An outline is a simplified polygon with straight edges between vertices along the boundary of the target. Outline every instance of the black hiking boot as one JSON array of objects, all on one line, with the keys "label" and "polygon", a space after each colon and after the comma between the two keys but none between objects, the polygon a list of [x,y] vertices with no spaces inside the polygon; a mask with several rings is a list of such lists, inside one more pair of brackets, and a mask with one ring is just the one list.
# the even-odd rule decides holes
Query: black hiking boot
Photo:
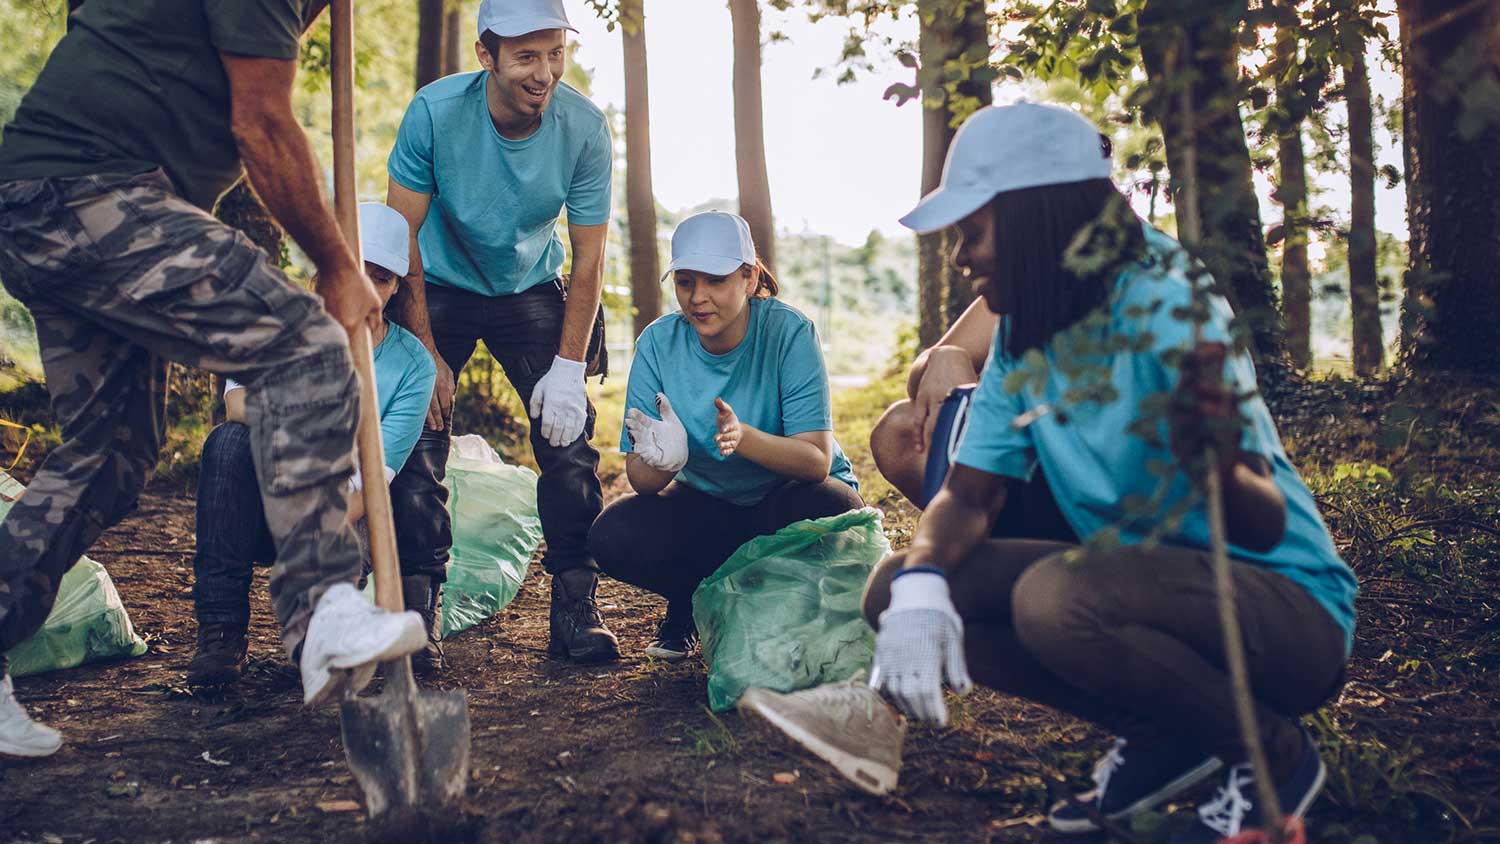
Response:
[{"label": "black hiking boot", "polygon": [[670,602],[664,617],[659,625],[654,639],[645,650],[645,656],[670,662],[678,662],[688,657],[694,650],[698,642],[698,636],[690,605],[685,608],[678,602]]},{"label": "black hiking boot", "polygon": [[445,666],[444,657],[441,645],[442,615],[441,584],[436,584],[428,576],[402,577],[403,598],[406,608],[416,612],[421,617],[427,637],[427,645],[411,655],[411,662],[414,673],[421,675],[430,675],[440,672]]},{"label": "black hiking boot", "polygon": [[189,664],[186,679],[190,687],[211,687],[232,684],[240,678],[247,657],[246,624],[200,624],[197,639],[197,652]]},{"label": "black hiking boot", "polygon": [[598,663],[616,660],[620,657],[618,642],[614,634],[606,627],[598,610],[595,598],[598,579],[596,572],[578,567],[553,576],[552,581],[548,654],[555,657],[569,658],[578,663]]}]

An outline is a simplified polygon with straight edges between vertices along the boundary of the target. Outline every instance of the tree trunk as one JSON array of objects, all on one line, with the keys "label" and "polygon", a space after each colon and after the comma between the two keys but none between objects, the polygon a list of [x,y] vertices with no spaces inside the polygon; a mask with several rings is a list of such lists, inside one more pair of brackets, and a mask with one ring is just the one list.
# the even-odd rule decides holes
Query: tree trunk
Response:
[{"label": "tree trunk", "polygon": [[[1197,215],[1203,236],[1194,249],[1250,326],[1263,380],[1276,383],[1284,356],[1277,298],[1271,279],[1245,131],[1238,106],[1240,98],[1236,35],[1239,4],[1228,0],[1149,0],[1141,17],[1140,41],[1147,72],[1158,93],[1151,112],[1162,130],[1169,167],[1175,185],[1185,184],[1187,164],[1183,156],[1190,145],[1196,152]],[[1184,131],[1183,110],[1175,106],[1184,99],[1190,103],[1194,117],[1191,134]],[[1184,213],[1178,196],[1178,218]]]},{"label": "tree trunk", "polygon": [[472,42],[465,38],[466,26],[466,18],[457,2],[450,3],[444,17],[442,77],[462,72],[466,66],[466,56],[471,55],[469,47]]},{"label": "tree trunk", "polygon": [[748,223],[760,257],[774,271],[775,235],[765,149],[761,83],[760,13],[757,0],[729,0],[733,35],[733,89],[736,154],[740,214]]},{"label": "tree trunk", "polygon": [[415,88],[419,89],[441,77],[444,54],[443,43],[445,13],[444,0],[418,0],[418,19],[417,50],[415,68]]},{"label": "tree trunk", "polygon": [[1362,376],[1374,375],[1383,365],[1383,335],[1380,317],[1374,210],[1375,188],[1374,147],[1370,81],[1362,41],[1345,68],[1345,82],[1350,136],[1351,222],[1348,238],[1351,307],[1353,330],[1352,358],[1355,374]]},{"label": "tree trunk", "polygon": [[[918,0],[920,82],[922,92],[923,138],[921,189],[923,196],[938,187],[946,154],[960,122],[975,110],[992,102],[991,78],[987,65],[990,52],[985,4],[979,0]],[[919,344],[924,348],[934,344],[973,301],[973,289],[951,270],[948,259],[952,244],[948,231],[919,236],[918,267]],[[956,92],[951,96],[946,86],[956,82]]]},{"label": "tree trunk", "polygon": [[1398,0],[1404,79],[1403,103],[1410,259],[1406,278],[1407,300],[1403,308],[1403,356],[1416,367],[1431,371],[1496,372],[1500,365],[1500,216],[1500,118],[1484,112],[1485,92],[1500,84],[1500,4],[1483,0]]},{"label": "tree trunk", "polygon": [[620,15],[623,43],[625,86],[626,193],[629,229],[631,289],[634,309],[634,336],[638,336],[661,312],[660,268],[657,237],[657,221],[651,169],[647,54],[643,0],[621,0]]},{"label": "tree trunk", "polygon": [[1286,347],[1293,366],[1307,370],[1312,360],[1310,333],[1311,278],[1308,258],[1307,201],[1307,186],[1304,149],[1300,121],[1294,130],[1288,131],[1279,141],[1280,181],[1276,194],[1283,207],[1283,228],[1284,234],[1281,278],[1283,315],[1286,328]]}]

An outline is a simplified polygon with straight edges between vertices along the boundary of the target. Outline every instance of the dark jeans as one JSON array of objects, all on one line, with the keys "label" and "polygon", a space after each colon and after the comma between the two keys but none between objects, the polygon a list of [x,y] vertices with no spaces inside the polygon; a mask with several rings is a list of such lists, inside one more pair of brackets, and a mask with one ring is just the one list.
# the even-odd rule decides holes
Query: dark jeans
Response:
[{"label": "dark jeans", "polygon": [[720,567],[742,544],[757,536],[771,534],[796,521],[840,514],[865,506],[858,493],[846,483],[831,477],[817,483],[787,481],[755,506],[738,506],[675,481],[656,495],[626,495],[610,505],[595,522],[589,536],[589,547],[602,570],[613,578],[662,595],[680,611],[686,609],[696,586]]},{"label": "dark jeans", "polygon": [[[1184,738],[1232,763],[1244,758],[1224,655],[1211,565],[1207,553],[1184,548],[1130,546],[1068,558],[1076,543],[1002,537],[983,542],[948,577],[955,606],[964,622],[967,660],[976,682],[1062,710],[1140,743]],[[1346,657],[1344,632],[1305,589],[1283,576],[1249,563],[1233,563],[1234,586],[1260,728],[1275,763],[1301,752],[1295,719],[1330,698],[1341,685]],[[889,582],[906,555],[898,553],[879,565],[868,583],[864,609],[873,626],[889,601]]]},{"label": "dark jeans", "polygon": [[[493,298],[432,284],[426,286],[427,307],[436,349],[457,378],[481,339],[520,396],[523,406],[529,406],[533,388],[550,366],[559,349],[566,297],[555,283],[545,283],[517,294]],[[551,447],[533,421],[529,439],[540,473],[537,490],[539,515],[547,548],[542,563],[552,575],[574,568],[598,569],[587,548],[588,529],[602,508],[602,490],[597,474],[599,455],[589,442],[594,430],[595,410],[589,402],[584,433],[571,444]],[[390,486],[402,572],[405,576],[425,575],[443,581],[452,541],[451,522],[446,506],[448,492],[443,485],[451,435],[451,420],[441,432],[425,428],[406,464]]]}]

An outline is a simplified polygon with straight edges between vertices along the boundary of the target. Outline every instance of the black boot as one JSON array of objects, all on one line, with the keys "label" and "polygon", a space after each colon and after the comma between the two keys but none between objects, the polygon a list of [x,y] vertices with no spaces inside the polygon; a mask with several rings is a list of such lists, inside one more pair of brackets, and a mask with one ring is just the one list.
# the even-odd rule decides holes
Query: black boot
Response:
[{"label": "black boot", "polygon": [[421,676],[440,672],[444,666],[444,658],[440,643],[442,625],[441,584],[435,584],[428,576],[402,577],[403,598],[406,608],[416,612],[421,616],[427,635],[427,646],[411,655],[413,671]]},{"label": "black boot", "polygon": [[597,573],[589,569],[575,568],[553,576],[551,594],[549,655],[570,658],[577,663],[598,663],[619,659],[619,646],[615,635],[607,629],[598,610],[595,595],[598,580]]},{"label": "black boot", "polygon": [[233,683],[240,678],[247,657],[246,624],[211,624],[200,624],[197,639],[197,652],[189,664],[186,680],[189,686],[196,687],[220,686]]}]

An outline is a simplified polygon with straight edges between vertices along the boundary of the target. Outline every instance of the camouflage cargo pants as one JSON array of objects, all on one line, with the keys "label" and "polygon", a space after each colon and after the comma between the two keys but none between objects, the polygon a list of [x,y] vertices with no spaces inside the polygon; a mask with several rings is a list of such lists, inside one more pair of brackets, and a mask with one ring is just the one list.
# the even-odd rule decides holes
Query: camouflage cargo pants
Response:
[{"label": "camouflage cargo pants", "polygon": [[313,295],[292,285],[246,237],[181,199],[160,170],[152,173],[0,182],[0,280],[34,317],[46,380],[64,442],[51,452],[0,528],[0,656],[38,630],[52,606],[61,577],[101,533],[131,511],[156,462],[163,435],[160,397],[167,361],[177,362],[233,377],[245,384],[253,457],[266,517],[277,551],[270,587],[288,655],[297,652],[316,601],[329,586],[358,579],[362,562],[355,536],[346,523],[345,481],[352,471],[357,390],[345,334]]}]

